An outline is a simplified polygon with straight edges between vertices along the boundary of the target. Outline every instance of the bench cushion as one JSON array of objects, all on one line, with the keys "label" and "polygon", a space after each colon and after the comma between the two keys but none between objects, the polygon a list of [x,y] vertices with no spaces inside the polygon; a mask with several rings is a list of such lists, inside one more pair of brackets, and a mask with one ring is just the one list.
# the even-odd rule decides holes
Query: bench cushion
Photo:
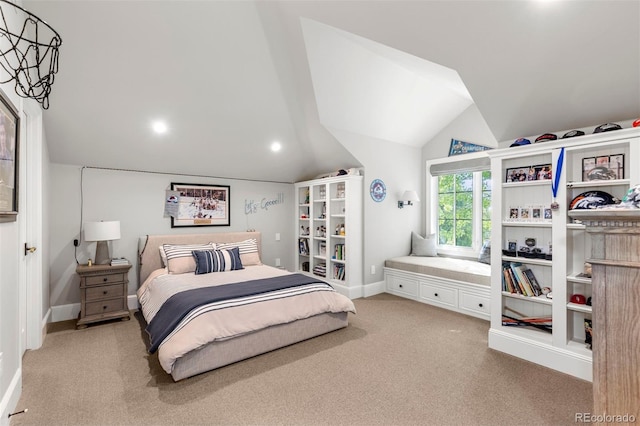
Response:
[{"label": "bench cushion", "polygon": [[385,267],[411,272],[450,279],[458,281],[490,286],[491,278],[491,266],[474,260],[469,260],[444,257],[429,257],[404,256],[385,260]]}]

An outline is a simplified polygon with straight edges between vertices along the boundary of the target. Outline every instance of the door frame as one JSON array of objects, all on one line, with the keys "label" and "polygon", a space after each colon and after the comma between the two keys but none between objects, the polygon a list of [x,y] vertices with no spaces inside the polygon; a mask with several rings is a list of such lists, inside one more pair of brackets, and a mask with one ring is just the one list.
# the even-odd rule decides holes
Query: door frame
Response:
[{"label": "door frame", "polygon": [[[42,186],[46,182],[43,178],[43,150],[42,111],[39,104],[34,100],[22,99],[21,135],[21,145],[22,160],[20,206],[22,214],[19,215],[19,247],[21,259],[18,273],[20,289],[20,356],[28,349],[37,349],[41,347],[46,326],[46,317],[43,313],[43,265],[46,251],[43,245],[43,196],[44,192]],[[27,256],[22,252],[25,243],[36,248],[35,252]]]}]

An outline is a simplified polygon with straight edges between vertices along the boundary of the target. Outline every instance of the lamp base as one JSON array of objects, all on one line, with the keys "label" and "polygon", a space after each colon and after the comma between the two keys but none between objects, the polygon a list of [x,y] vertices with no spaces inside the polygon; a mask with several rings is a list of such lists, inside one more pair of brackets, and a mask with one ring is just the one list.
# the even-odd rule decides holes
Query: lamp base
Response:
[{"label": "lamp base", "polygon": [[111,260],[109,253],[108,241],[97,241],[96,252],[94,264],[99,265],[106,265],[110,264]]}]

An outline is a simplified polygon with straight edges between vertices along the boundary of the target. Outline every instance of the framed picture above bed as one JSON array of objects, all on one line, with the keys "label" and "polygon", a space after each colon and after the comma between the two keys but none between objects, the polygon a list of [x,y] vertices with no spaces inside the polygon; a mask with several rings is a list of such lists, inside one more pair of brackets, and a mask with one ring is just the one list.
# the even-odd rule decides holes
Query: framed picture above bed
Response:
[{"label": "framed picture above bed", "polygon": [[177,217],[171,217],[171,228],[184,227],[217,226],[230,226],[230,186],[220,185],[194,184],[182,183],[171,183],[171,190],[179,192],[179,199]]}]

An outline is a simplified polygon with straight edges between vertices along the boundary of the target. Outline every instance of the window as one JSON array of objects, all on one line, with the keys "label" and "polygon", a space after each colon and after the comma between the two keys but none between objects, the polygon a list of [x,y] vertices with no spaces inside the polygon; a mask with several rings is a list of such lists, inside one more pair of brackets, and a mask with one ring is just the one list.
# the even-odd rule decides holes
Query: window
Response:
[{"label": "window", "polygon": [[433,178],[436,182],[436,189],[433,193],[436,199],[430,200],[438,207],[431,210],[436,215],[435,220],[439,246],[444,249],[451,251],[467,251],[479,252],[483,242],[490,239],[491,227],[491,171],[460,172],[440,175]]}]

